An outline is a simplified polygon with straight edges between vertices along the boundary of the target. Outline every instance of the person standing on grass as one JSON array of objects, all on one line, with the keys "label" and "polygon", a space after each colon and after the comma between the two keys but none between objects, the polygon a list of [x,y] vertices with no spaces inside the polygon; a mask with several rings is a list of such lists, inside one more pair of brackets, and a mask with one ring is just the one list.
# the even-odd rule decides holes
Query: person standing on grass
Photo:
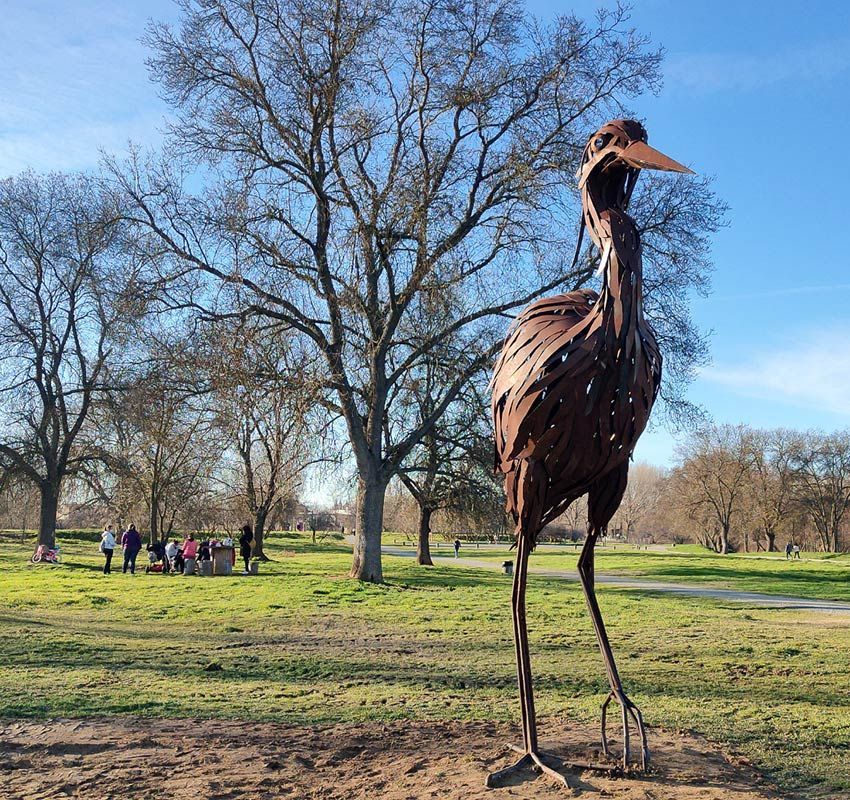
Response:
[{"label": "person standing on grass", "polygon": [[454,546],[455,558],[459,558],[459,550],[461,546],[461,542],[460,542],[459,538],[456,538],[454,542]]},{"label": "person standing on grass", "polygon": [[103,574],[111,574],[111,562],[114,550],[117,545],[117,541],[113,532],[113,527],[111,524],[106,526],[101,535],[100,551],[105,555],[105,563],[103,569]]},{"label": "person standing on grass", "polygon": [[787,560],[791,558],[792,550],[793,547],[791,542],[790,541],[786,544],[785,549],[786,560]]},{"label": "person standing on grass", "polygon": [[251,526],[247,524],[242,527],[239,540],[240,548],[240,555],[244,561],[245,567],[244,575],[250,574],[250,560],[252,553],[253,532]]},{"label": "person standing on grass", "polygon": [[122,572],[126,574],[129,565],[131,574],[135,574],[136,559],[139,551],[142,549],[142,538],[132,522],[122,536],[122,545],[124,552],[124,560]]},{"label": "person standing on grass", "polygon": [[184,541],[183,543],[182,552],[183,560],[192,559],[196,559],[198,552],[198,544],[194,537],[194,533],[190,533]]}]

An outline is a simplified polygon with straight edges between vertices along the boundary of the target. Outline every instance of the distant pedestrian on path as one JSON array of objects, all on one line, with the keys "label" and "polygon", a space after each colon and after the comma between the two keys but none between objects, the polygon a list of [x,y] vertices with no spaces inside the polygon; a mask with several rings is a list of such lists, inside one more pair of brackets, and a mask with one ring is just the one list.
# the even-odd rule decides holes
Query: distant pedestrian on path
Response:
[{"label": "distant pedestrian on path", "polygon": [[123,534],[121,543],[124,551],[124,560],[122,572],[126,573],[129,565],[131,574],[135,574],[136,559],[139,552],[142,548],[142,538],[132,522]]},{"label": "distant pedestrian on path", "polygon": [[800,548],[798,545],[794,545],[793,548],[793,556],[796,560],[801,558],[801,553]]},{"label": "distant pedestrian on path", "polygon": [[790,541],[786,544],[785,549],[785,550],[786,560],[787,560],[791,558],[793,546],[791,542]]},{"label": "distant pedestrian on path", "polygon": [[113,556],[113,552],[117,544],[113,530],[112,524],[106,526],[101,535],[100,551],[105,555],[105,563],[103,569],[103,574],[111,574],[111,561]]},{"label": "distant pedestrian on path", "polygon": [[460,542],[459,538],[455,538],[454,544],[455,558],[459,558],[459,550],[461,546],[461,542]]},{"label": "distant pedestrian on path", "polygon": [[250,525],[247,524],[242,527],[239,540],[240,548],[240,555],[244,561],[245,567],[244,575],[250,574],[250,560],[252,552],[253,531]]}]

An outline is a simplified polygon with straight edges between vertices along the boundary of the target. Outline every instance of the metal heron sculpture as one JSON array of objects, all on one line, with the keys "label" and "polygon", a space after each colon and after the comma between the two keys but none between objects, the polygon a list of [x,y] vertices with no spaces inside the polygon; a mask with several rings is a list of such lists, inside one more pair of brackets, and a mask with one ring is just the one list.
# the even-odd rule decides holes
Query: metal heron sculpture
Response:
[{"label": "metal heron sculpture", "polygon": [[623,731],[622,768],[630,768],[629,720],[633,720],[641,740],[640,765],[645,771],[649,761],[646,732],[640,711],[623,690],[594,589],[594,545],[620,505],[627,483],[628,463],[636,443],[645,428],[660,385],[662,359],[653,330],[643,315],[640,237],[635,223],[626,211],[641,168],[690,173],[688,169],[648,146],[645,128],[634,120],[614,120],[601,127],[588,141],[577,176],[582,198],[582,223],[601,254],[602,292],[585,289],[542,299],[526,307],[510,329],[493,375],[492,410],[495,434],[496,469],[504,473],[508,507],[516,525],[517,567],[513,581],[512,609],[523,732],[522,758],[515,764],[488,777],[487,785],[497,785],[516,770],[532,764],[566,784],[566,778],[545,764],[538,746],[525,608],[528,557],[542,528],[582,495],[588,494],[588,533],[577,565],[587,604],[606,669],[610,692],[602,707],[602,748],[609,757],[605,718],[613,700],[621,707]]}]

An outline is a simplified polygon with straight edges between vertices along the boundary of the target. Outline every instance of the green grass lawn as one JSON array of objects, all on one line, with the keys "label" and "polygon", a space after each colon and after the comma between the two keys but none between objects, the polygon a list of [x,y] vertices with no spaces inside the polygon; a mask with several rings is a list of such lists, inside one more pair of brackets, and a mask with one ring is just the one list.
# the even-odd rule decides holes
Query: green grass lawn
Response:
[{"label": "green grass lawn", "polygon": [[[422,568],[403,558],[385,558],[386,586],[363,585],[346,579],[351,556],[341,541],[309,544],[309,536],[273,534],[267,546],[274,559],[256,578],[184,578],[179,576],[100,574],[101,557],[90,534],[62,539],[64,563],[57,567],[26,564],[33,547],[7,534],[0,542],[0,717],[112,714],[223,717],[309,723],[398,719],[518,719],[509,611],[510,579],[498,573],[458,566]],[[694,730],[745,755],[787,790],[819,785],[845,797],[850,787],[850,617],[766,609],[603,587],[599,593],[624,682],[651,725]],[[529,615],[539,711],[546,725],[595,720],[608,687],[579,587],[573,583],[532,577],[529,590]],[[651,558],[617,552],[601,556],[600,570],[609,571],[608,558],[623,560],[622,566],[681,581],[693,562],[702,583],[714,562],[696,554]],[[769,571],[763,578],[740,577],[766,592],[779,578]],[[733,570],[762,569],[736,556]],[[823,562],[824,574],[832,586],[834,562]],[[533,562],[549,565],[550,556],[541,551]],[[815,567],[797,563],[797,577]],[[780,593],[802,593],[783,584]],[[573,558],[552,553],[552,561]]]},{"label": "green grass lawn", "polygon": [[[596,569],[598,574],[637,577],[673,583],[695,584],[771,594],[788,595],[815,599],[850,600],[850,555],[804,553],[801,560],[786,560],[783,553],[736,554],[720,555],[695,546],[678,546],[660,550],[637,549],[626,545],[596,547]],[[569,546],[540,545],[531,557],[531,567],[574,571],[580,550]],[[461,547],[461,557],[498,562],[516,557],[507,549],[476,548],[473,544]],[[439,555],[449,555],[448,548],[443,548]]]}]

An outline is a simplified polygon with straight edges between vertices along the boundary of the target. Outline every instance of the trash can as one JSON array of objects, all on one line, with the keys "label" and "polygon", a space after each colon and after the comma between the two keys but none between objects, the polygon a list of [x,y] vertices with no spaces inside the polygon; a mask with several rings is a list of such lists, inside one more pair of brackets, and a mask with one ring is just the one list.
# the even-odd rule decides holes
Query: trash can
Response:
[{"label": "trash can", "polygon": [[211,546],[212,562],[212,569],[213,575],[220,576],[228,576],[232,574],[232,548],[223,546]]},{"label": "trash can", "polygon": [[213,568],[212,561],[208,560],[203,560],[198,563],[198,571],[200,576],[212,576],[213,572]]},{"label": "trash can", "polygon": [[196,567],[196,558],[186,558],[184,565],[184,575],[194,575]]},{"label": "trash can", "polygon": [[508,560],[504,561],[502,565],[504,574],[511,575],[513,574],[513,561]]},{"label": "trash can", "polygon": [[249,574],[253,576],[258,575],[258,561],[252,561],[249,565]]}]

